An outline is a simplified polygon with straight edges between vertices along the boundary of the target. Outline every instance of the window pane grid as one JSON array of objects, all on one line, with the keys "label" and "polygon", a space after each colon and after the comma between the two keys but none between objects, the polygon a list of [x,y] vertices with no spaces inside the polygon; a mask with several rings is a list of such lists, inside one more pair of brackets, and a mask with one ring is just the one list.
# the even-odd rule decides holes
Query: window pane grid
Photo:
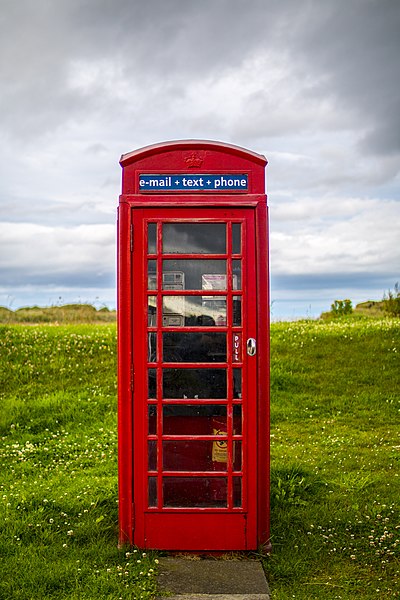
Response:
[{"label": "window pane grid", "polygon": [[[147,364],[156,375],[156,382],[152,389],[156,388],[156,399],[148,398],[150,428],[150,407],[157,409],[156,422],[156,431],[149,429],[147,438],[153,453],[156,447],[156,457],[152,456],[150,466],[157,466],[148,472],[148,507],[156,511],[165,508],[191,508],[191,501],[180,503],[171,496],[171,488],[165,488],[166,481],[186,486],[194,479],[201,484],[202,477],[213,480],[216,486],[212,497],[205,497],[203,508],[226,510],[242,510],[244,482],[242,484],[244,454],[243,431],[243,421],[237,433],[235,427],[238,417],[234,410],[242,405],[241,391],[237,387],[238,378],[233,374],[241,372],[242,363],[235,362],[233,367],[231,361],[233,345],[231,332],[242,332],[241,316],[234,315],[233,301],[242,303],[242,254],[244,246],[242,223],[225,222],[226,232],[225,252],[205,252],[183,252],[164,246],[168,253],[163,253],[163,225],[161,221],[157,223],[150,223],[147,241],[148,253],[148,269],[153,271],[146,294],[149,306],[154,307],[154,317],[148,321],[147,334],[156,335],[156,351],[151,354],[153,362]],[[170,335],[182,333],[182,326],[170,325],[171,319],[163,319],[164,307],[162,302],[172,296],[163,274],[172,273],[175,267],[177,272],[180,260],[193,261],[197,259],[211,271],[219,273],[224,262],[225,283],[222,289],[203,289],[194,285],[173,290],[173,296],[184,298],[207,296],[212,301],[220,298],[226,302],[226,323],[211,325],[212,331],[224,335],[227,355],[223,362],[199,362],[162,361],[168,358],[163,347],[163,330]],[[192,406],[215,406],[216,399],[219,406],[225,406],[227,410],[225,425],[226,434],[213,435],[163,434],[163,417],[162,408],[174,405],[185,407],[189,401]],[[163,466],[163,444],[174,441],[188,444],[202,442],[207,446],[217,442],[226,442],[226,462],[221,462],[221,470],[217,465],[211,470],[165,470]],[[225,397],[212,396],[204,398],[186,396],[176,398],[169,396],[165,399],[164,376],[166,370],[174,371],[179,363],[179,370],[188,373],[195,367],[199,372],[226,370]],[[207,333],[204,325],[184,325],[185,334]],[[212,267],[213,259],[223,263]],[[234,456],[240,447],[240,459]],[[243,411],[240,411],[240,419],[244,419]],[[168,244],[174,243],[171,235]],[[167,259],[176,263],[166,263]],[[154,338],[148,335],[149,342]],[[194,502],[192,509],[198,507]],[[237,463],[239,459],[240,470]]]}]

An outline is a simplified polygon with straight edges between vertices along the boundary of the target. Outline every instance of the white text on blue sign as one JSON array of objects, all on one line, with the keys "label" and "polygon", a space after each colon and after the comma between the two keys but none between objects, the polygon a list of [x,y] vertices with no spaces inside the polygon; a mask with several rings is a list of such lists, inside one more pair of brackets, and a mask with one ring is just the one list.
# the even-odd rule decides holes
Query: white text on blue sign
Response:
[{"label": "white text on blue sign", "polygon": [[188,192],[205,191],[220,192],[239,191],[246,192],[248,189],[248,174],[171,174],[167,175],[157,174],[139,174],[139,192],[152,192],[156,191],[163,192],[167,192],[183,191]]}]

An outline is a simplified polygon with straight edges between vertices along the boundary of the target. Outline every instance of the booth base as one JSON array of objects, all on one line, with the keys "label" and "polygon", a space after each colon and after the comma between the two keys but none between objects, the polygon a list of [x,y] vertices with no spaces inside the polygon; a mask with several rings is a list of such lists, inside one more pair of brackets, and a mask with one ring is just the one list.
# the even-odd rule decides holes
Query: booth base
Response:
[{"label": "booth base", "polygon": [[243,513],[232,514],[212,513],[203,513],[197,514],[180,512],[178,513],[144,513],[144,539],[142,538],[138,528],[135,531],[134,543],[141,548],[174,551],[212,552],[217,551],[245,551],[257,549],[257,541],[255,536],[251,537],[247,535],[248,521]]},{"label": "booth base", "polygon": [[229,560],[205,559],[191,560],[184,558],[160,558],[158,584],[162,594],[158,598],[167,598],[171,600],[205,600],[209,599],[224,600],[270,600],[269,588],[260,562],[256,560]]}]

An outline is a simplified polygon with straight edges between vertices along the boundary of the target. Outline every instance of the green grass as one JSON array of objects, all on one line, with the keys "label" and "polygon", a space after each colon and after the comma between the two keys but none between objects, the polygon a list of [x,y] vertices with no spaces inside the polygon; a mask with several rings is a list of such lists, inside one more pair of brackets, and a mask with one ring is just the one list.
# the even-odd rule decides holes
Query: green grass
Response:
[{"label": "green grass", "polygon": [[271,521],[273,553],[264,562],[275,600],[294,598],[308,600],[315,599],[400,598],[400,521],[398,504],[400,496],[400,401],[400,320],[347,318],[327,322],[323,321],[274,324],[272,331],[271,397],[272,453],[271,491],[272,512]]},{"label": "green grass", "polygon": [[[272,600],[295,598],[304,600],[400,598],[400,521],[398,503],[400,496],[399,382],[400,364],[400,320],[349,318],[326,321],[273,324],[271,338],[271,423],[272,427],[271,522],[273,553],[262,557],[272,592]],[[0,598],[16,600],[154,598],[156,555],[133,548],[117,549],[116,362],[116,325],[96,325],[14,325],[0,326],[0,498],[0,551],[1,563]]]},{"label": "green grass", "polygon": [[41,326],[28,327],[16,326],[0,327],[1,408],[0,419],[1,517],[0,550],[1,560],[0,597],[15,600],[66,598],[83,600],[87,599],[152,598],[155,584],[154,557],[134,549],[117,549],[117,515],[116,338],[115,325],[79,326]]}]

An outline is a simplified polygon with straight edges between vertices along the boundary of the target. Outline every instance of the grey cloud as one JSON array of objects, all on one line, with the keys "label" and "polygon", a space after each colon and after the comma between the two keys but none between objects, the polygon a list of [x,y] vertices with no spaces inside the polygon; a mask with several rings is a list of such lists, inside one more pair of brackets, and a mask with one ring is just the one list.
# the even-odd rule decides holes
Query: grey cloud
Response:
[{"label": "grey cloud", "polygon": [[[377,154],[390,155],[395,155],[398,164],[398,155],[400,151],[400,126],[398,122],[400,111],[400,101],[396,101],[396,106],[387,106],[388,109],[385,116],[387,122],[382,123],[372,128],[365,136],[360,139],[359,147],[361,151],[365,151],[371,155]],[[396,173],[400,170],[398,165]]]},{"label": "grey cloud", "polygon": [[82,225],[77,227],[47,226],[28,223],[0,223],[0,280],[2,286],[41,285],[48,283],[62,285],[75,281],[73,285],[98,286],[101,282],[106,288],[114,278],[115,266],[115,228],[109,225]]},{"label": "grey cloud", "polygon": [[313,26],[300,32],[301,42],[297,47],[298,53],[310,64],[310,68],[326,74],[328,80],[326,92],[332,97],[338,107],[343,106],[352,113],[352,120],[357,120],[360,131],[360,145],[362,149],[378,154],[396,152],[400,152],[400,131],[398,119],[400,104],[400,91],[398,83],[400,76],[400,64],[397,57],[400,53],[400,5],[397,0],[351,0],[350,2],[318,3],[320,16]]},{"label": "grey cloud", "polygon": [[[267,175],[271,212],[271,259],[274,282],[305,288],[339,282],[335,272],[342,266],[346,273],[343,286],[358,273],[374,286],[379,273],[395,272],[398,264],[395,198],[399,198],[400,90],[399,56],[400,4],[397,0],[280,0],[208,0],[193,2],[178,0],[56,0],[3,0],[0,21],[0,201],[8,241],[1,240],[0,260],[7,261],[3,274],[16,290],[19,282],[30,281],[33,288],[97,285],[104,290],[114,270],[115,212],[120,185],[119,154],[162,139],[193,137],[221,139],[252,148],[270,158]],[[109,224],[109,234],[91,244],[73,228],[81,223]],[[34,240],[37,230],[27,230],[16,250],[15,240],[24,224],[45,225],[40,253]],[[72,228],[73,244],[65,231],[53,236],[50,229]],[[79,256],[69,252],[74,244]],[[63,252],[58,251],[57,244],[64,244]]]},{"label": "grey cloud", "polygon": [[0,269],[2,285],[13,289],[17,289],[21,286],[36,286],[37,288],[50,285],[54,287],[59,287],[79,289],[88,288],[107,288],[115,285],[115,279],[114,268],[104,272],[94,272],[89,268],[82,270],[66,269],[65,272],[49,272],[48,270],[28,271],[21,272],[20,270],[10,269]]},{"label": "grey cloud", "polygon": [[272,274],[272,281],[274,289],[286,290],[291,289],[299,293],[310,290],[320,292],[328,290],[332,293],[336,290],[344,289],[363,290],[371,288],[381,290],[382,294],[388,289],[393,288],[394,282],[391,272],[383,273],[372,273],[366,272],[353,272],[349,273],[335,272],[324,275],[323,274],[277,275]]},{"label": "grey cloud", "polygon": [[[288,84],[284,79],[273,89],[268,89],[268,78],[263,82],[262,70],[259,90],[248,97],[245,86],[242,91],[245,115],[251,137],[285,135],[291,129],[349,127],[349,120],[359,128],[358,138],[362,148],[379,153],[399,151],[400,135],[395,136],[399,102],[399,5],[397,0],[344,0],[323,3],[313,0],[301,4],[291,1],[280,2],[231,0],[193,2],[150,0],[146,2],[78,0],[53,3],[43,1],[8,3],[3,18],[4,31],[0,42],[3,76],[1,109],[6,128],[25,136],[51,131],[91,113],[103,118],[112,112],[143,110],[147,107],[151,93],[162,98],[165,112],[176,96],[185,97],[190,86],[206,77],[214,79],[240,67],[254,56],[268,54],[263,68],[266,74],[273,68],[276,57],[284,58],[289,68],[288,74],[298,86],[293,99],[280,97],[279,88]],[[84,88],[71,86],[70,75],[77,64],[96,65],[100,73]],[[322,99],[333,105],[334,110],[318,110]],[[117,74],[110,90],[106,84],[112,71]],[[232,124],[232,136],[245,133]],[[117,90],[125,84],[125,96]]]}]

